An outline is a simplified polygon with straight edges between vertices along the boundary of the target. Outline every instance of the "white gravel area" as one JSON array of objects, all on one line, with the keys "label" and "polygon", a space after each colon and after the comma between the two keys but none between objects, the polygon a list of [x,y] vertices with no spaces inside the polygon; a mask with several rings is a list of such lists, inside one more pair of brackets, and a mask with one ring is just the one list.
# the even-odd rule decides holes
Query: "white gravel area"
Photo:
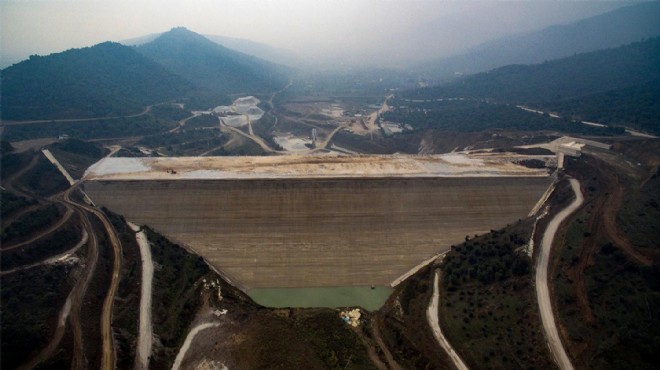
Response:
[{"label": "white gravel area", "polygon": [[548,169],[532,169],[515,163],[515,157],[507,156],[474,156],[453,153],[444,155],[418,156],[395,155],[391,156],[355,156],[309,155],[293,154],[285,156],[245,157],[193,157],[105,158],[90,168],[86,176],[86,180],[96,179],[131,180],[165,179],[169,180],[186,179],[233,179],[256,178],[342,178],[369,177],[373,178],[398,177],[548,177]]},{"label": "white gravel area", "polygon": [[121,173],[136,173],[149,171],[151,167],[144,163],[143,158],[134,158],[112,157],[107,159],[113,159],[111,160],[107,160],[103,159],[88,168],[83,176],[86,177],[89,175],[98,176]]}]

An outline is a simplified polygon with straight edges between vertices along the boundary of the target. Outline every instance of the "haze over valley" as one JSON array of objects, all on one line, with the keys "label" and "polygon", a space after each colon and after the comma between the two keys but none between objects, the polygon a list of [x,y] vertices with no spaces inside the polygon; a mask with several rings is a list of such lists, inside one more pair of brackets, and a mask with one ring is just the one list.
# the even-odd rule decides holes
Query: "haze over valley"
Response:
[{"label": "haze over valley", "polygon": [[363,0],[203,1],[10,1],[2,2],[0,109],[0,364],[3,369],[255,369],[652,369],[657,366],[659,290],[660,40],[660,2],[571,1],[559,2]]}]

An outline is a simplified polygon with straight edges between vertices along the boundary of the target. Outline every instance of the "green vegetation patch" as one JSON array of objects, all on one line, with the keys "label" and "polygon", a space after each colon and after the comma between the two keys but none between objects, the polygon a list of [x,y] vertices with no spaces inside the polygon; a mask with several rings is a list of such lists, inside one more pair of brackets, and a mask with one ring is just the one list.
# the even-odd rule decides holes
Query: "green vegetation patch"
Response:
[{"label": "green vegetation patch", "polygon": [[54,143],[48,147],[51,152],[60,163],[69,173],[73,178],[82,178],[86,169],[106,155],[107,150],[96,144],[74,139],[66,140]]},{"label": "green vegetation patch", "polygon": [[[9,154],[3,154],[0,158],[0,169],[2,174],[1,179],[4,183],[13,174],[29,164],[32,155],[35,155],[32,153],[23,153],[17,154],[11,153]],[[6,127],[5,130],[6,133]]]},{"label": "green vegetation patch", "polygon": [[60,208],[54,204],[49,204],[26,214],[7,227],[0,235],[0,241],[5,245],[13,240],[21,238],[25,239],[29,238],[32,233],[46,228],[60,219],[62,215],[62,212]]},{"label": "green vegetation patch", "polygon": [[329,369],[371,369],[375,368],[368,357],[365,345],[360,340],[355,331],[339,319],[338,311],[332,310],[310,310],[293,316],[295,329],[303,334],[306,341],[310,343],[318,355]]},{"label": "green vegetation patch", "polygon": [[213,149],[222,145],[227,141],[227,137],[221,133],[219,128],[203,128],[191,129],[185,128],[175,132],[169,132],[156,135],[148,136],[140,140],[137,144],[153,148],[158,148],[159,151],[168,156],[187,156],[198,155]]},{"label": "green vegetation patch", "polygon": [[0,264],[2,270],[6,270],[26,265],[37,263],[46,259],[64,252],[74,247],[81,239],[81,231],[76,221],[71,220],[51,234],[22,247],[9,251],[4,252]]},{"label": "green vegetation patch", "polygon": [[67,295],[71,288],[68,276],[68,267],[61,265],[55,265],[33,269],[29,271],[0,276],[0,293],[1,297],[0,326],[2,330],[1,345],[1,368],[6,369],[16,368],[45,346],[51,336],[56,324],[60,308],[64,305]]},{"label": "green vegetation patch", "polygon": [[444,351],[440,350],[426,318],[426,312],[431,299],[433,288],[434,265],[421,270],[400,284],[386,304],[379,312],[372,325],[379,325],[383,341],[398,364],[405,368],[414,369],[427,369],[450,368],[451,361]]},{"label": "green vegetation patch", "polygon": [[16,185],[21,188],[26,190],[35,195],[46,197],[60,192],[65,190],[69,187],[69,183],[59,171],[45,156],[40,153],[37,153],[38,157],[36,165],[16,180]]},{"label": "green vegetation patch", "polygon": [[32,205],[36,203],[36,201],[32,199],[28,199],[17,195],[3,189],[0,193],[0,219],[4,219],[8,216],[24,208]]},{"label": "green vegetation patch", "polygon": [[407,124],[418,130],[433,129],[451,131],[474,132],[494,129],[528,131],[554,131],[595,135],[611,135],[624,133],[623,128],[603,128],[586,125],[567,119],[559,119],[523,110],[514,106],[491,103],[479,100],[460,100],[456,99],[439,101],[435,100],[416,102],[397,99],[391,105],[398,107],[381,115],[385,120]]},{"label": "green vegetation patch", "polygon": [[656,134],[660,134],[660,127],[658,117],[660,117],[660,79],[652,82],[630,88],[620,89],[605,93],[574,100],[544,105],[549,109],[558,112],[562,115],[570,116],[575,119],[608,124],[627,126]]},{"label": "green vegetation patch", "polygon": [[175,104],[159,104],[152,107],[151,112],[157,119],[161,119],[171,121],[179,121],[191,116],[192,114],[191,112],[186,110]]},{"label": "green vegetation patch", "polygon": [[165,348],[163,352],[154,354],[155,358],[154,367],[165,367],[172,363],[180,346],[183,342],[194,316],[201,304],[201,287],[198,283],[204,275],[211,271],[201,257],[189,254],[180,246],[171,242],[161,235],[146,227],[147,237],[150,243],[155,268],[153,281],[152,306],[153,331]]},{"label": "green vegetation patch", "polygon": [[123,217],[103,209],[118,235],[122,246],[122,261],[119,284],[116,298],[113,308],[113,327],[115,331],[114,337],[117,348],[117,368],[130,368],[134,363],[138,333],[139,317],[139,311],[141,295],[141,257],[134,233],[128,226]]},{"label": "green vegetation patch", "polygon": [[[635,263],[617,246],[611,243],[601,228],[589,226],[603,221],[598,205],[599,201],[607,202],[608,189],[605,177],[613,168],[609,158],[607,164],[587,158],[571,163],[569,170],[579,176],[585,199],[585,206],[570,219],[563,242],[558,252],[555,279],[555,291],[560,320],[567,332],[571,348],[578,348],[576,366],[601,369],[657,369],[657,350],[660,346],[660,325],[654,316],[660,308],[660,268],[656,263],[646,266]],[[637,188],[633,186],[616,219],[627,237],[636,243],[652,240],[657,231],[640,213],[656,210],[651,203],[657,196],[657,173]],[[638,181],[624,171],[617,171],[619,183],[628,186]],[[588,258],[588,263],[579,276],[573,272],[582,258]],[[584,248],[593,248],[587,256]],[[584,292],[585,296],[580,300],[579,292]]]},{"label": "green vegetation patch", "polygon": [[660,239],[660,206],[660,169],[656,169],[656,172],[638,189],[634,189],[625,201],[617,217],[617,223],[635,246],[658,249],[659,245],[658,242]]},{"label": "green vegetation patch", "polygon": [[326,309],[315,309],[311,310],[292,310],[280,313],[282,316],[274,315],[272,311],[262,310],[251,317],[244,325],[244,340],[235,353],[235,360],[239,368],[299,369],[373,369],[374,367],[368,356],[366,348],[354,330],[339,319],[338,311]]},{"label": "green vegetation patch", "polygon": [[8,141],[16,141],[50,137],[58,137],[61,135],[67,135],[72,138],[83,139],[112,138],[138,136],[156,134],[176,127],[176,122],[157,118],[151,114],[140,115],[142,116],[111,119],[103,119],[80,122],[55,122],[14,125],[5,127],[5,136]]},{"label": "green vegetation patch", "polygon": [[531,259],[519,249],[527,242],[531,228],[531,221],[525,221],[471,240],[453,248],[446,256],[443,262],[442,288],[440,302],[440,319],[445,334],[471,368],[486,369],[504,369],[552,368],[553,364],[542,333],[531,273]]},{"label": "green vegetation patch", "polygon": [[586,337],[599,338],[597,346],[590,351],[593,358],[591,364],[592,368],[607,369],[657,369],[657,351],[660,346],[660,322],[654,317],[660,310],[660,268],[656,265],[647,267],[639,266],[631,261],[616,247],[608,243],[601,246],[600,252],[595,258],[595,265],[585,272],[585,284],[596,321],[595,325],[587,327],[583,333]]},{"label": "green vegetation patch", "polygon": [[217,116],[210,114],[203,114],[196,117],[190,119],[185,122],[185,128],[188,129],[206,127],[219,127],[220,124]]}]

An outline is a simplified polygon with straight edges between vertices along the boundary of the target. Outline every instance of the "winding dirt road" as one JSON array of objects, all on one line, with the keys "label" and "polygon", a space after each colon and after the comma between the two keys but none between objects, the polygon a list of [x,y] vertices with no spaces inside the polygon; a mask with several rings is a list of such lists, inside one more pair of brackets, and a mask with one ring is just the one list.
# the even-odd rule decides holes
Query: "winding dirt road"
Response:
[{"label": "winding dirt road", "polygon": [[[80,314],[84,298],[90,282],[95,271],[98,258],[98,244],[97,237],[86,212],[80,211],[83,226],[88,233],[89,237],[87,260],[85,268],[81,277],[78,281],[71,294],[72,311],[70,321],[72,326],[73,336],[73,348],[72,369],[85,369],[85,364],[82,327],[80,320]],[[69,195],[67,192],[64,196],[65,201],[70,202]]]},{"label": "winding dirt road", "polygon": [[439,306],[439,270],[436,270],[434,276],[433,294],[427,310],[427,320],[433,332],[433,334],[437,341],[449,357],[457,369],[462,370],[470,370],[467,366],[456,352],[443,334],[440,327],[438,314]]},{"label": "winding dirt road", "polygon": [[220,326],[220,323],[205,323],[197,326],[190,331],[185,340],[182,346],[179,351],[172,367],[172,370],[177,370],[179,369],[184,358],[193,340],[197,334],[203,330],[214,327]]},{"label": "winding dirt road", "polygon": [[66,209],[65,213],[61,219],[47,229],[41,232],[28,240],[14,244],[10,244],[9,246],[5,246],[1,249],[4,252],[22,247],[31,244],[40,239],[56,231],[70,219],[73,214],[73,209],[69,206],[65,204]]},{"label": "winding dirt road", "polygon": [[229,126],[221,122],[221,128],[224,128],[225,130],[229,130],[240,135],[245,137],[251,140],[261,147],[265,151],[271,153],[282,153],[271,148],[261,137],[248,134],[244,132],[239,129]]},{"label": "winding dirt road", "polygon": [[9,274],[30,269],[47,264],[52,264],[56,263],[60,260],[73,254],[85,244],[87,243],[88,239],[88,234],[86,230],[83,230],[82,236],[80,241],[72,248],[64,252],[39,262],[27,265],[20,266],[10,270],[0,271],[0,276]]},{"label": "winding dirt road", "polygon": [[[93,259],[94,263],[88,262],[84,282],[80,292],[80,303],[93,273],[98,255],[97,239],[88,217],[90,213],[100,220],[104,227],[113,251],[113,268],[110,286],[103,304],[101,319],[102,353],[102,369],[107,370],[113,370],[115,367],[115,360],[114,343],[112,333],[112,309],[119,282],[119,274],[121,266],[121,251],[122,247],[118,236],[112,225],[103,212],[96,209],[85,204],[77,203],[70,198],[72,192],[78,188],[80,181],[64,192],[62,197],[63,201],[79,210],[83,215],[83,222],[90,236],[90,249],[90,255],[89,260]],[[76,353],[76,330],[74,325],[74,365],[81,366],[78,368],[85,368],[81,363],[77,363],[75,359],[81,357],[82,347],[81,339],[78,345],[81,350]],[[74,312],[79,315],[79,307],[74,306]],[[90,270],[88,275],[87,273],[88,268]]]},{"label": "winding dirt road", "polygon": [[15,180],[22,176],[36,165],[39,158],[39,155],[33,155],[31,160],[28,165],[24,167],[2,182],[5,189],[16,194],[26,198],[31,198],[31,195],[17,188],[14,184]]},{"label": "winding dirt road", "polygon": [[141,112],[135,114],[129,115],[120,116],[102,117],[82,118],[72,119],[58,119],[36,120],[14,121],[0,121],[0,126],[23,125],[27,124],[48,123],[54,122],[57,123],[78,123],[101,120],[111,120],[125,118],[132,118],[141,116],[146,114],[152,109],[153,105],[145,107]]},{"label": "winding dirt road", "polygon": [[140,311],[139,316],[139,330],[137,344],[135,364],[135,368],[140,370],[149,368],[149,360],[152,350],[152,318],[151,314],[152,294],[152,285],[154,269],[149,242],[144,230],[140,231],[140,227],[130,222],[128,224],[131,229],[136,232],[136,240],[139,246],[142,262],[141,285]]},{"label": "winding dirt road", "polygon": [[555,216],[548,225],[544,233],[541,243],[536,269],[536,292],[544,331],[551,352],[556,362],[562,370],[572,370],[573,366],[562,344],[555,321],[551,301],[548,283],[548,268],[551,250],[555,235],[562,222],[582,205],[584,199],[580,189],[580,183],[574,179],[570,179],[570,183],[576,197],[574,201]]}]

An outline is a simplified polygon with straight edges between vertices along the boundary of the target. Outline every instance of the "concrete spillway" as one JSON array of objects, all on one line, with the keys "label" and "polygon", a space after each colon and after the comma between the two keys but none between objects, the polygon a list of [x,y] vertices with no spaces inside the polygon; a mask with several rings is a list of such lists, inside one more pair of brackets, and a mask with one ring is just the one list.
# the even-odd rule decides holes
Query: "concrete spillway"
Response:
[{"label": "concrete spillway", "polygon": [[423,260],[464,240],[465,236],[499,228],[525,217],[550,184],[549,177],[459,177],[299,179],[144,179],[136,180],[92,179],[85,182],[85,190],[97,205],[103,205],[137,223],[148,225],[174,240],[187,245],[244,288],[357,286],[386,285]]}]

